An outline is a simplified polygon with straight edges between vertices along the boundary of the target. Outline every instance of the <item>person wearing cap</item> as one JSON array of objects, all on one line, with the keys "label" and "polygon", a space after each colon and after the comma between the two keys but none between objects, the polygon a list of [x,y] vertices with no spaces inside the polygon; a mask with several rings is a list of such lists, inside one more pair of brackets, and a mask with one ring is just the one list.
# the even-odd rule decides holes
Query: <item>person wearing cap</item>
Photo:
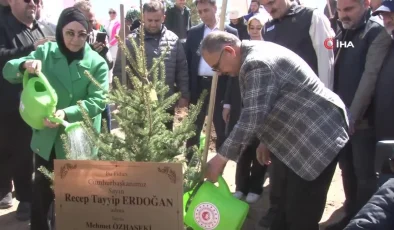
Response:
[{"label": "person wearing cap", "polygon": [[376,84],[374,101],[375,103],[375,114],[374,112],[376,137],[377,141],[394,140],[394,107],[392,102],[394,101],[394,95],[393,91],[394,87],[393,68],[394,64],[394,17],[394,1],[383,1],[381,6],[372,14],[375,15],[379,15],[383,19],[384,25],[387,32],[391,37],[391,43],[381,69],[380,69]]},{"label": "person wearing cap", "polygon": [[377,189],[377,179],[374,165],[376,144],[376,129],[374,115],[374,109],[375,105],[374,100],[376,93],[375,87],[377,78],[386,54],[390,46],[391,40],[383,26],[383,21],[378,17],[373,16],[370,7],[370,0],[357,1],[351,0],[337,0],[337,6],[339,22],[338,24],[339,28],[336,38],[337,47],[334,47],[336,56],[335,69],[334,92],[338,94],[346,105],[350,118],[350,140],[341,151],[339,159],[339,165],[342,172],[342,176],[345,198],[344,208],[345,216],[336,223],[327,226],[326,230],[342,230],[354,216],[368,201]]},{"label": "person wearing cap", "polygon": [[233,27],[233,28],[237,29],[240,40],[245,40],[250,39],[250,37],[247,30],[247,26],[243,17],[240,13],[239,10],[232,10],[230,11],[229,12],[229,16],[230,22],[229,26]]},{"label": "person wearing cap", "polygon": [[372,11],[376,11],[382,4],[383,0],[370,0],[371,2],[370,1],[370,6],[372,10]]}]

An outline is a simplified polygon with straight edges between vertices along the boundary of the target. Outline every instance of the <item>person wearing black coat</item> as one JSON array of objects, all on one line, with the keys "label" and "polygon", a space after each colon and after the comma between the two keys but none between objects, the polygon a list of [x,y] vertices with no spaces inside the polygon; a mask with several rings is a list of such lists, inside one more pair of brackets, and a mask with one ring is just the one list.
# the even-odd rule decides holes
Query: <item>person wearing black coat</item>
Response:
[{"label": "person wearing black coat", "polygon": [[250,39],[250,37],[247,30],[247,26],[245,23],[245,21],[242,15],[239,14],[239,11],[235,10],[229,12],[229,16],[230,22],[229,26],[233,27],[233,28],[237,29],[240,40],[246,40]]},{"label": "person wearing black coat", "polygon": [[[267,166],[259,163],[256,157],[256,150],[260,144],[257,138],[251,144],[247,146],[243,153],[239,158],[237,163],[235,184],[236,182],[236,191],[233,196],[241,200],[246,195],[245,201],[249,203],[255,203],[260,197],[263,191],[263,185]],[[241,93],[240,90],[239,81],[237,77],[231,77],[228,81],[223,106],[223,118],[227,124],[226,133],[227,137],[237,123],[241,113],[242,107]],[[263,16],[255,15],[250,18],[247,25],[243,24],[246,28],[248,39],[255,40],[263,40],[262,35],[263,26],[268,18],[264,18]],[[230,19],[237,16],[237,15],[230,13]],[[259,37],[255,35],[261,35]],[[241,34],[239,30],[237,31]]]}]

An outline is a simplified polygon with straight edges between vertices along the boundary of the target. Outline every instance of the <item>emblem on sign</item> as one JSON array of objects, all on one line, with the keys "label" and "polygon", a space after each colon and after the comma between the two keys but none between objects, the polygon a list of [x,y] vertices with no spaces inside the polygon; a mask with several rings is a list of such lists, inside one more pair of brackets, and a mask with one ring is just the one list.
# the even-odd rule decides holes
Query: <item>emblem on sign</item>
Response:
[{"label": "emblem on sign", "polygon": [[202,227],[202,228],[207,230],[214,229],[217,227],[220,221],[220,214],[216,206],[210,203],[205,202],[200,204],[195,208],[194,213],[194,218],[197,224]]}]

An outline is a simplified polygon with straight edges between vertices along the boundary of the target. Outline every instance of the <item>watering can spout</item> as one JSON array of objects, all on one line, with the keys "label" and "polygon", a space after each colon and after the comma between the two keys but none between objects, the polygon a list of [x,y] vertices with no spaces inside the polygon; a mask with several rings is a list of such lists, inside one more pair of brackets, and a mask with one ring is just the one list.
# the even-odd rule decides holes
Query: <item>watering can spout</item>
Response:
[{"label": "watering can spout", "polygon": [[48,117],[48,120],[54,123],[57,123],[63,125],[66,129],[69,125],[70,127],[70,123],[67,122],[67,121],[60,119],[56,117]]}]

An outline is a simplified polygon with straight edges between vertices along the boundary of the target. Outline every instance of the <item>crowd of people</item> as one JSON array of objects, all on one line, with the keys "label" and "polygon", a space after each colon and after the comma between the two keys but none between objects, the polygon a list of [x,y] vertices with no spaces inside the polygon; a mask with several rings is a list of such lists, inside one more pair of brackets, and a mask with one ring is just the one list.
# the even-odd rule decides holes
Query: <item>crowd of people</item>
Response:
[{"label": "crowd of people", "polygon": [[[261,198],[266,171],[270,178],[270,208],[257,224],[257,229],[286,230],[317,230],[324,211],[328,191],[337,163],[341,169],[346,200],[344,204],[345,215],[340,221],[329,226],[326,230],[359,229],[393,229],[393,200],[394,180],[390,180],[380,188],[374,162],[376,157],[375,145],[381,140],[394,140],[393,80],[390,69],[393,61],[394,0],[330,0],[324,13],[316,9],[303,6],[302,1],[286,0],[251,0],[249,12],[245,14],[236,9],[228,12],[230,23],[220,32],[216,0],[196,0],[195,5],[201,23],[192,27],[191,12],[184,0],[175,0],[174,5],[167,6],[158,0],[151,0],[143,5],[143,19],[133,10],[128,11],[125,18],[127,39],[125,43],[132,56],[136,56],[129,38],[139,43],[142,29],[145,35],[144,40],[148,69],[153,65],[153,59],[164,55],[165,81],[169,88],[168,96],[180,91],[181,99],[167,112],[174,115],[176,106],[183,107],[195,104],[204,90],[211,92],[212,79],[216,71],[219,75],[213,118],[216,135],[216,156],[210,160],[205,174],[207,179],[215,182],[229,160],[237,161],[235,197],[254,204]],[[121,76],[123,66],[116,37],[121,27],[116,5],[110,9],[108,22],[102,24],[96,20],[94,8],[89,0],[77,0],[74,6],[63,10],[56,25],[47,24],[39,15],[44,6],[44,0],[1,0],[0,18],[0,103],[3,108],[0,112],[0,209],[13,207],[12,187],[19,202],[15,217],[22,221],[30,220],[32,230],[49,230],[48,211],[54,199],[49,182],[38,169],[41,165],[53,170],[53,160],[66,158],[59,138],[65,129],[45,119],[45,130],[33,130],[24,123],[19,114],[19,104],[23,71],[33,74],[41,70],[60,97],[54,116],[72,122],[83,120],[76,102],[81,100],[97,131],[101,132],[101,120],[105,118],[111,131],[111,112],[101,90],[111,88],[112,76]],[[209,94],[195,123],[197,134],[186,142],[187,147],[199,145],[209,103]],[[102,87],[100,88],[82,76],[87,69]],[[168,122],[165,127],[172,130],[174,122]],[[132,82],[126,81],[127,86],[132,89]],[[394,165],[390,159],[384,163]],[[104,32],[105,40],[99,39]]]}]

